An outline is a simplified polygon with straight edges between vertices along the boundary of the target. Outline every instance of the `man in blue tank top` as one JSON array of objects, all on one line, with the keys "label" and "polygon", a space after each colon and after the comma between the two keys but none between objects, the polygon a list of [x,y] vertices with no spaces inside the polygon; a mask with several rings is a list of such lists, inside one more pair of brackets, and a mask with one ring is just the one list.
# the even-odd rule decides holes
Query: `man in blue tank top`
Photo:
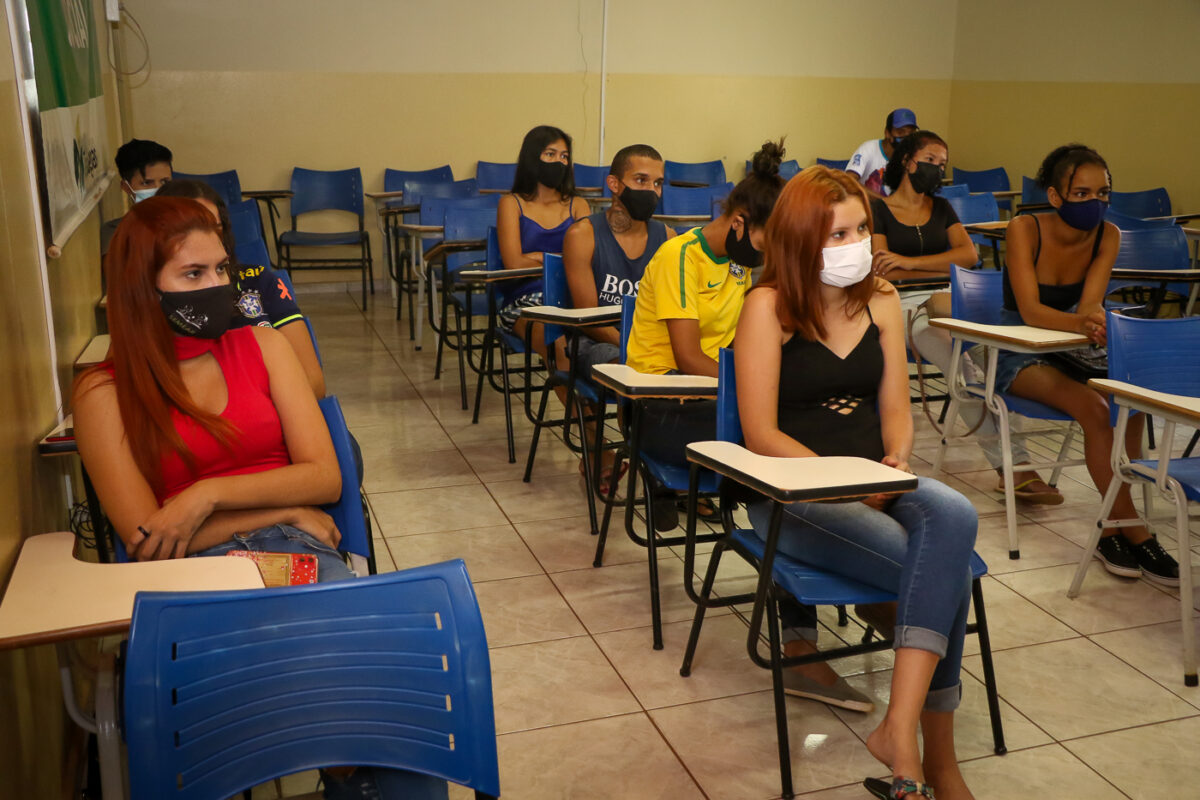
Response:
[{"label": "man in blue tank top", "polygon": [[[646,265],[662,243],[675,234],[661,222],[651,219],[661,197],[665,163],[660,154],[650,145],[636,144],[622,148],[614,157],[606,182],[613,199],[608,209],[580,220],[569,228],[563,241],[564,266],[574,308],[586,308],[621,304],[623,297],[634,297]],[[619,355],[619,330],[616,326],[584,328],[579,344],[579,357],[576,366],[580,375],[588,376],[594,364],[615,362]]]}]

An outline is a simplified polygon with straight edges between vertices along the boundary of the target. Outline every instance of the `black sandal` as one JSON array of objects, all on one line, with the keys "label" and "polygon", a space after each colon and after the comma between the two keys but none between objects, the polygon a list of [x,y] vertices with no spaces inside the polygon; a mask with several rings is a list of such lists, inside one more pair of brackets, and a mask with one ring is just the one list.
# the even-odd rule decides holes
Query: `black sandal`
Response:
[{"label": "black sandal", "polygon": [[864,780],[863,785],[873,796],[883,800],[904,800],[907,795],[915,793],[928,800],[934,800],[934,792],[933,787],[906,777],[896,777],[890,784],[883,780],[874,778],[868,778]]}]

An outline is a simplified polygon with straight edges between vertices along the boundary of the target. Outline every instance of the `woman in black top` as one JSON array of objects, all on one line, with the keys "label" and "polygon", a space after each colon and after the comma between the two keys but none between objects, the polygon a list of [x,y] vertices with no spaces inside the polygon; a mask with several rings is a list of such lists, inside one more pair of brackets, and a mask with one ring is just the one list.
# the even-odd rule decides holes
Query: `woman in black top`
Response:
[{"label": "woman in black top", "polygon": [[[1036,176],[1054,210],[1048,213],[1017,216],[1007,231],[1008,260],[1005,269],[1005,314],[1007,322],[1083,334],[1102,346],[1106,341],[1106,320],[1103,302],[1120,242],[1120,230],[1104,218],[1112,183],[1106,162],[1094,149],[1073,143],[1050,152]],[[1036,401],[1069,414],[1083,429],[1086,466],[1095,486],[1103,494],[1112,480],[1113,429],[1106,397],[1037,356],[1000,351],[995,388]],[[1145,578],[1169,586],[1179,586],[1178,564],[1143,526],[1105,529],[1095,554],[1112,574]],[[1126,521],[1137,517],[1127,484],[1122,484],[1109,518]],[[1125,446],[1129,458],[1140,457],[1144,418],[1138,414],[1130,419]]]},{"label": "woman in black top", "polygon": [[[735,338],[739,414],[747,448],[756,453],[775,457],[860,456],[907,471],[913,440],[902,315],[897,293],[886,281],[871,275],[870,215],[865,191],[847,174],[820,166],[808,168],[786,185],[766,228],[765,273],[747,296]],[[935,480],[920,477],[917,490],[896,496],[871,496],[860,502],[792,504],[785,509],[779,552],[898,594],[894,665],[888,714],[866,741],[869,751],[893,771],[890,797],[912,800],[934,796],[924,781],[936,784],[939,798],[957,800],[972,798],[957,765],[952,724],[961,691],[959,674],[971,586],[970,560],[977,527],[977,515],[965,497]],[[758,535],[765,536],[771,506],[762,501],[749,504],[750,519]],[[924,738],[924,757],[917,746],[918,721]]]},{"label": "woman in black top", "polygon": [[892,192],[887,198],[872,198],[871,209],[874,222],[872,242],[875,273],[883,277],[900,270],[935,271],[949,273],[951,265],[972,266],[978,262],[977,251],[949,203],[935,194],[941,183],[948,158],[948,147],[943,139],[931,131],[916,131],[898,145],[885,170],[885,182]]}]

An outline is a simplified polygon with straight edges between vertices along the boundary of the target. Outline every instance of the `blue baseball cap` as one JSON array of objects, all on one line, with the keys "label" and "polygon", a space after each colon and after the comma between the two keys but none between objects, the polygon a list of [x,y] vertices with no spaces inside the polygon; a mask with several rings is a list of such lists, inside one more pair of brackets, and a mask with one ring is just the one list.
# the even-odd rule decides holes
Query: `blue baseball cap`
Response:
[{"label": "blue baseball cap", "polygon": [[910,126],[917,127],[917,122],[915,114],[911,109],[905,108],[897,108],[891,113],[890,117],[892,121],[891,128],[896,129]]}]

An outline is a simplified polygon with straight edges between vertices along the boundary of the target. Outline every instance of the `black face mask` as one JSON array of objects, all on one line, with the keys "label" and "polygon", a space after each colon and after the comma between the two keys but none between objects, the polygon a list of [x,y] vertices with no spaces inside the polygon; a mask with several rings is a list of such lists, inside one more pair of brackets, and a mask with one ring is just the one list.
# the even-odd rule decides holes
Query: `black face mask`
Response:
[{"label": "black face mask", "polygon": [[556,189],[560,187],[566,176],[567,165],[560,161],[551,162],[539,161],[537,165],[535,173],[538,183],[552,189]]},{"label": "black face mask", "polygon": [[743,237],[738,239],[734,230],[731,225],[725,241],[725,249],[728,256],[735,264],[745,267],[752,268],[761,266],[763,256],[761,252],[754,248],[750,240],[748,226],[744,225]]},{"label": "black face mask", "polygon": [[659,196],[654,190],[634,189],[625,185],[619,195],[619,200],[633,220],[644,222],[652,217],[659,201]]},{"label": "black face mask", "polygon": [[173,331],[180,335],[215,340],[228,330],[236,311],[235,303],[239,295],[235,285],[226,284],[197,290],[177,292],[160,292],[160,305]]},{"label": "black face mask", "polygon": [[909,180],[912,187],[916,192],[924,194],[931,195],[940,187],[944,172],[944,168],[929,162],[917,162],[915,171],[908,174]]}]

